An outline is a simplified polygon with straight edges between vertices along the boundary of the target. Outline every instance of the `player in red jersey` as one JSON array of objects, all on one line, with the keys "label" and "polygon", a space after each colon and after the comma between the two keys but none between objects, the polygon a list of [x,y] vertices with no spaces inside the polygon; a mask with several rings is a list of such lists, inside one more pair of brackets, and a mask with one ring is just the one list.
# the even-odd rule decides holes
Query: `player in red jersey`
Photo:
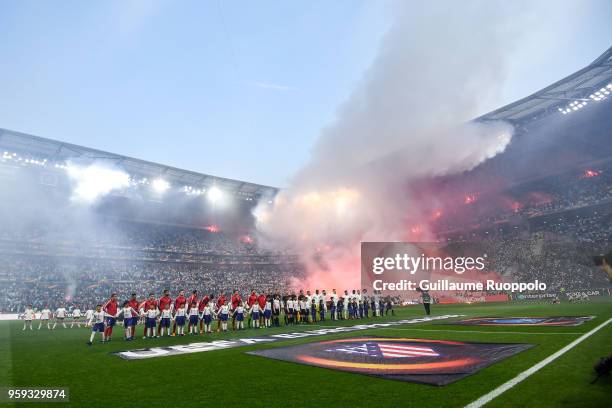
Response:
[{"label": "player in red jersey", "polygon": [[[153,293],[150,293],[148,299],[143,302],[139,305],[139,311],[143,317],[146,312],[147,311],[151,309],[152,304],[153,308],[157,308],[158,304],[158,302],[155,298]],[[147,332],[147,328],[146,323],[143,328],[143,337],[146,337]]]},{"label": "player in red jersey", "polygon": [[231,297],[231,305],[232,325],[232,329],[234,332],[235,328],[235,320],[236,318],[233,312],[242,303],[242,299],[240,295],[237,290],[234,290],[234,291]]},{"label": "player in red jersey", "polygon": [[[137,325],[138,319],[138,314],[134,312],[131,312],[133,313],[132,314],[129,326],[130,328],[131,338],[133,339],[135,335],[135,326]],[[131,298],[128,302],[128,306],[132,308],[135,312],[139,310],[139,303],[136,298],[136,293],[132,293]],[[125,315],[123,319],[127,318]]]},{"label": "player in red jersey", "polygon": [[263,310],[265,309],[266,301],[267,300],[265,295],[263,294],[263,290],[258,297],[258,302],[260,309],[262,312],[259,317],[259,327],[263,327]]},{"label": "player in red jersey", "polygon": [[[198,292],[199,291],[195,290],[191,292],[191,297],[190,295],[187,299],[187,304],[189,305],[195,302],[196,306],[199,302],[198,296]],[[198,310],[199,312],[199,308],[198,306]]]},{"label": "player in red jersey", "polygon": [[116,322],[116,318],[118,310],[118,306],[117,297],[116,293],[113,293],[108,301],[104,304],[102,309],[107,315],[107,322],[106,327],[104,331],[106,341],[111,341],[112,331],[114,326]]},{"label": "player in red jersey", "polygon": [[174,309],[176,309],[182,306],[185,306],[187,302],[187,298],[184,295],[184,290],[180,290],[179,292],[179,296],[175,299],[174,305]]},{"label": "player in red jersey", "polygon": [[[210,301],[210,300],[215,296],[211,294],[210,296],[206,295],[199,301],[198,305],[198,309],[200,313],[201,316],[203,312],[203,311]],[[203,334],[203,319],[200,319],[200,334]]]},{"label": "player in red jersey", "polygon": [[[158,307],[160,312],[167,309],[165,308],[167,307],[171,307],[172,305],[172,300],[169,294],[169,290],[165,289],[163,292],[163,296],[159,299],[159,302]],[[158,324],[157,331],[157,336],[161,335],[160,334],[161,328],[161,319]]]},{"label": "player in red jersey", "polygon": [[172,306],[172,300],[170,296],[169,295],[169,291],[170,290],[166,289],[163,292],[163,296],[159,298],[158,307],[161,310],[165,310],[167,305],[168,306]]},{"label": "player in red jersey", "polygon": [[[191,303],[187,303],[187,299],[184,295],[184,290],[180,290],[179,292],[179,296],[175,299],[174,305],[174,309],[172,310],[177,310],[182,307],[185,307],[187,311],[187,305],[191,305]],[[172,332],[174,336],[176,329],[176,319],[173,324],[173,328]]]},{"label": "player in red jersey", "polygon": [[190,296],[187,300],[186,304],[190,305],[195,302],[197,305],[198,303],[198,294],[197,290],[193,290],[191,295]]},{"label": "player in red jersey", "polygon": [[[248,310],[250,310],[254,303],[257,302],[257,295],[254,289],[251,293],[247,300]],[[251,315],[249,312],[248,325],[246,326],[250,327],[251,325]]]}]

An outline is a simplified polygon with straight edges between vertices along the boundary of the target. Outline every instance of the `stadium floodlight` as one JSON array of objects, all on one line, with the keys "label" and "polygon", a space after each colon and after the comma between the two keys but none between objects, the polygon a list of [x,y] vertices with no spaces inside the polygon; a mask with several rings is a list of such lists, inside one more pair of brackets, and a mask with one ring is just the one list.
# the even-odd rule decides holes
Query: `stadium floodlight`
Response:
[{"label": "stadium floodlight", "polygon": [[209,200],[214,203],[218,201],[218,200],[222,198],[223,194],[220,189],[215,186],[213,186],[208,190],[208,194],[207,195]]},{"label": "stadium floodlight", "polygon": [[162,194],[166,192],[170,187],[170,183],[167,181],[161,178],[156,178],[158,179],[153,180],[151,184],[152,187],[154,191],[160,194]]}]

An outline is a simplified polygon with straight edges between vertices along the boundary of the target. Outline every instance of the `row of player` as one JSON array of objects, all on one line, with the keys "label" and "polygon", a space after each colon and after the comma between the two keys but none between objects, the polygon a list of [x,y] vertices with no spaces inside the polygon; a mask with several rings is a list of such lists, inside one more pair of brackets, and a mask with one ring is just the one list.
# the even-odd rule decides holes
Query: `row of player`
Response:
[{"label": "row of player", "polygon": [[[165,290],[163,295],[158,299],[151,293],[145,301],[139,302],[134,294],[119,307],[115,293],[106,303],[97,306],[95,311],[90,309],[84,314],[88,325],[92,327],[90,345],[97,331],[102,333],[102,341],[107,341],[111,339],[113,329],[118,318],[123,318],[126,341],[134,338],[136,324],[144,323],[144,337],[156,337],[162,335],[185,335],[185,324],[189,334],[200,334],[212,332],[211,324],[213,320],[217,321],[217,330],[228,331],[227,324],[231,318],[232,330],[240,330],[245,328],[244,320],[248,317],[247,327],[259,328],[263,327],[280,326],[280,316],[283,316],[285,325],[312,323],[325,320],[328,315],[330,319],[357,319],[372,316],[393,313],[393,304],[390,299],[384,299],[378,296],[367,297],[367,291],[354,290],[350,293],[344,290],[344,296],[339,296],[334,289],[328,298],[325,291],[309,292],[282,296],[278,294],[270,295],[258,294],[253,290],[245,302],[236,291],[229,299],[223,294],[217,298],[212,294],[203,296],[200,300],[195,290],[188,299],[182,290],[174,301],[169,297],[169,291]],[[59,322],[65,328],[68,313],[64,307],[60,307],[53,314],[47,307],[40,312],[39,330],[46,320],[48,329],[54,329]],[[35,314],[29,306],[23,315],[25,331],[28,326],[32,329],[32,320]],[[69,327],[80,326],[81,310],[75,307],[72,311],[72,321]],[[50,318],[55,316],[55,322],[51,325]]]}]

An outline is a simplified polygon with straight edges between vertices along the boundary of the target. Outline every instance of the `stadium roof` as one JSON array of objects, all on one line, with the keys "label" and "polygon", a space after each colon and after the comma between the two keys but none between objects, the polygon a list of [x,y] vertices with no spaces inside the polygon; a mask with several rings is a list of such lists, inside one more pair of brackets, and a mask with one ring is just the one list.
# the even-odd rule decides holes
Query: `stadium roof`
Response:
[{"label": "stadium roof", "polygon": [[588,66],[561,80],[529,96],[479,117],[477,120],[502,120],[517,124],[540,119],[552,113],[560,114],[559,109],[565,110],[575,101],[588,103],[596,101],[591,95],[602,88],[612,83],[612,46]]},{"label": "stadium roof", "polygon": [[50,163],[64,163],[69,160],[78,160],[83,162],[108,161],[123,168],[131,176],[137,176],[151,179],[161,177],[175,185],[186,185],[201,188],[206,188],[214,186],[226,192],[233,193],[245,197],[258,198],[264,196],[274,195],[279,189],[273,187],[194,172],[173,167],[72,144],[22,133],[0,128],[0,151],[15,152],[21,155],[27,155],[38,160],[46,160]]}]

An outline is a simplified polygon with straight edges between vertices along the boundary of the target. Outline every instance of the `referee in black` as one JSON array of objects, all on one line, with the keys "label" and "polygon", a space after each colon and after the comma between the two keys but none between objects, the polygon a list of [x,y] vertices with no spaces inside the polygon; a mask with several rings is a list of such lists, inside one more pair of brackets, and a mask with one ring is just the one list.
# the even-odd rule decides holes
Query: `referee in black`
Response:
[{"label": "referee in black", "polygon": [[421,288],[417,288],[416,291],[420,293],[422,298],[422,302],[427,316],[431,315],[430,314],[430,311],[431,297],[428,291],[426,290],[422,290]]}]

